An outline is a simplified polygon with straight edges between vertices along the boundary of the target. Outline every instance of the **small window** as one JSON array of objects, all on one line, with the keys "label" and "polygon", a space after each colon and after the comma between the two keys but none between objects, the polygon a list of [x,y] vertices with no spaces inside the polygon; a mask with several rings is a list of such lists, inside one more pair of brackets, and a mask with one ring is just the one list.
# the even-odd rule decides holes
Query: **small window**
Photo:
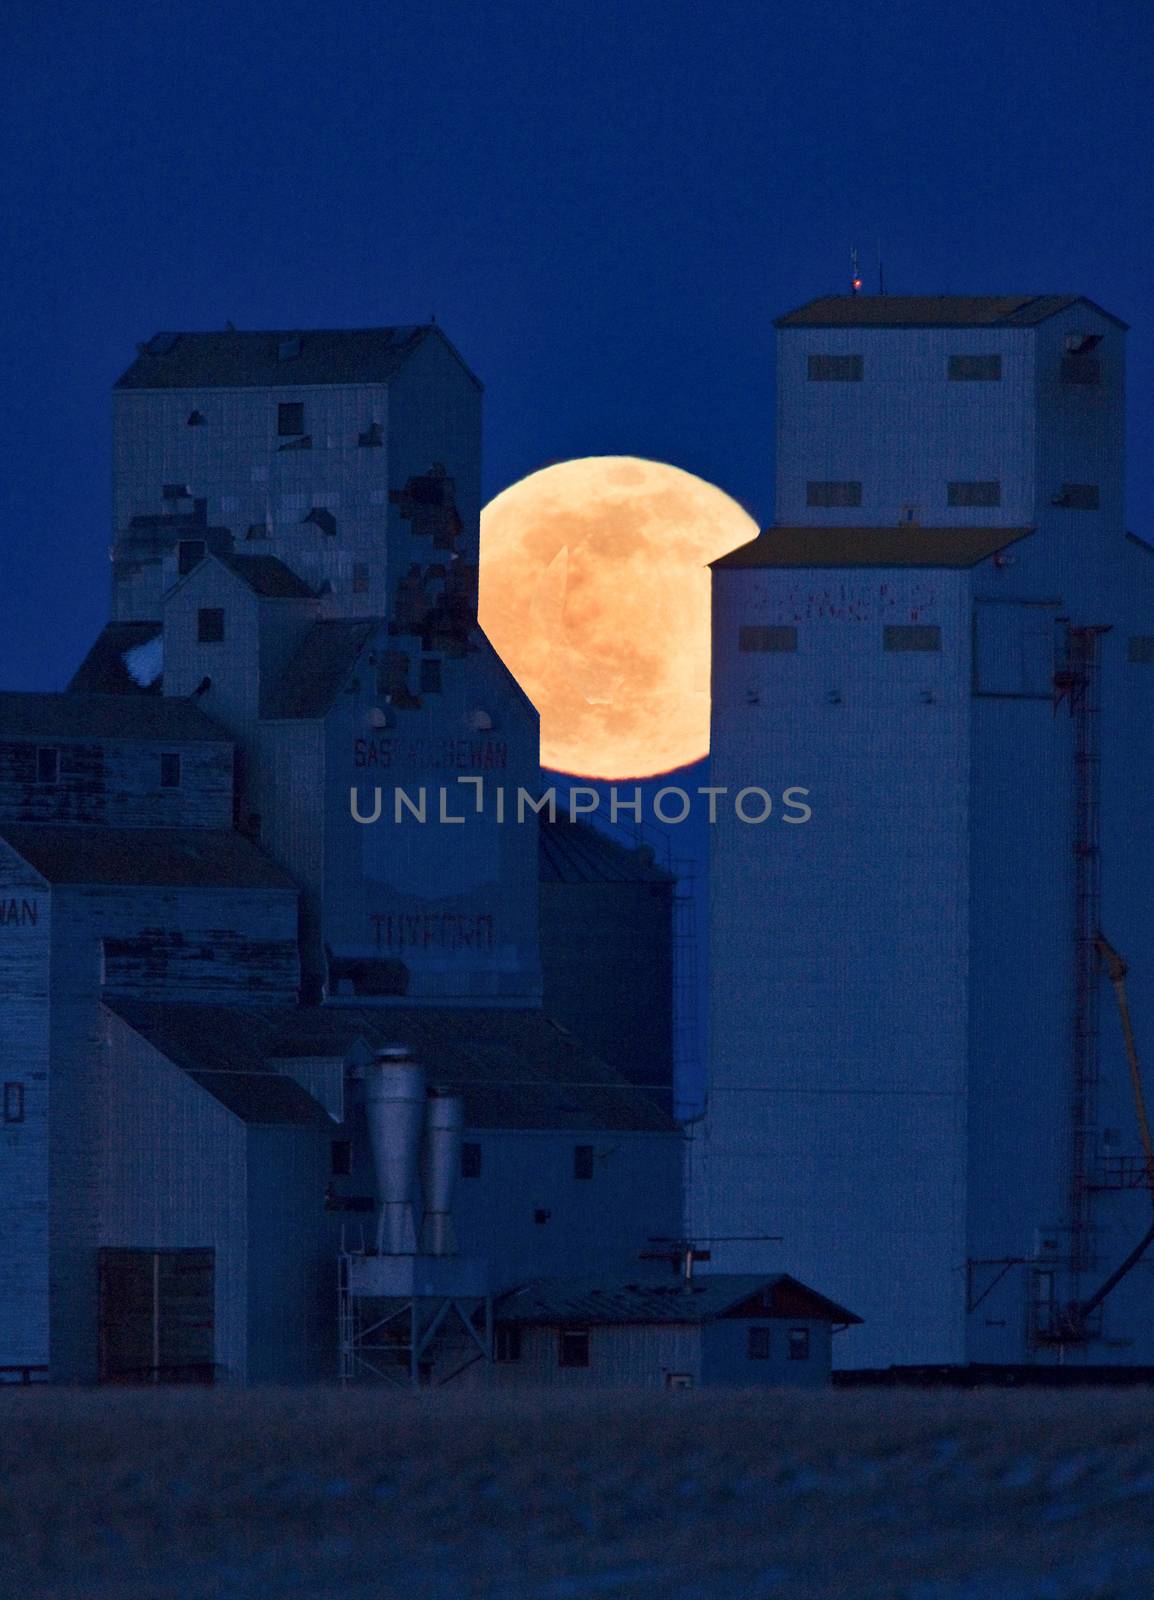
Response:
[{"label": "small window", "polygon": [[518,1324],[498,1324],[494,1329],[493,1352],[494,1361],[504,1363],[520,1361],[522,1354],[522,1327]]},{"label": "small window", "polygon": [[563,1328],[559,1330],[558,1347],[558,1363],[560,1367],[579,1368],[588,1368],[590,1364],[590,1333],[588,1328]]},{"label": "small window", "polygon": [[590,1145],[576,1145],[573,1150],[573,1177],[578,1180],[591,1180],[594,1176],[594,1147]]},{"label": "small window", "polygon": [[420,670],[419,693],[433,694],[441,692],[442,686],[442,662],[438,659],[423,659],[420,663]]},{"label": "small window", "polygon": [[37,782],[43,784],[55,784],[59,781],[60,753],[57,747],[39,747],[36,753],[36,766]]},{"label": "small window", "polygon": [[1054,503],[1064,509],[1091,510],[1098,510],[1100,502],[1098,484],[1066,483],[1062,485],[1060,494],[1055,499]]},{"label": "small window", "polygon": [[193,410],[189,414],[186,420],[186,426],[201,426],[205,425],[205,419],[202,413],[198,410]]},{"label": "small window", "polygon": [[535,1225],[544,1226],[550,1221],[552,1214],[551,1210],[539,1207],[534,1210],[533,1218]]},{"label": "small window", "polygon": [[832,481],[808,481],[807,486],[807,507],[856,507],[862,505],[862,485],[860,481],[844,480]]},{"label": "small window", "polygon": [[206,543],[202,540],[181,540],[178,545],[178,572],[180,576],[188,575],[204,558],[206,551]]},{"label": "small window", "polygon": [[863,358],[861,354],[809,354],[807,366],[807,376],[810,381],[861,381],[863,377]]},{"label": "small window", "polygon": [[356,594],[363,594],[369,592],[370,582],[370,569],[367,563],[354,563],[352,574],[352,591]]},{"label": "small window", "polygon": [[941,631],[939,626],[917,625],[912,626],[886,625],[883,630],[883,648],[887,651],[901,652],[906,651],[939,651],[941,647]]},{"label": "small window", "polygon": [[947,487],[948,491],[947,496],[948,505],[952,507],[995,507],[1001,504],[1001,486],[999,481],[977,481],[950,482]]},{"label": "small window", "polygon": [[162,498],[166,501],[176,501],[193,498],[187,485],[183,483],[165,483],[162,488]]},{"label": "small window", "polygon": [[788,1359],[792,1361],[808,1360],[810,1355],[810,1330],[806,1327],[791,1327],[788,1331],[787,1341]]},{"label": "small window", "polygon": [[358,434],[358,447],[379,447],[383,445],[383,440],[381,424],[373,421],[366,429]]},{"label": "small window", "polygon": [[948,378],[953,381],[999,381],[1002,377],[1002,356],[996,354],[951,355],[948,360]]},{"label": "small window", "polygon": [[481,1177],[482,1171],[482,1147],[479,1143],[471,1142],[465,1142],[461,1144],[460,1163],[460,1176],[464,1179],[477,1179]]},{"label": "small window", "polygon": [[322,506],[313,506],[302,519],[303,524],[311,524],[317,527],[322,534],[331,537],[337,534],[337,520],[330,510]]},{"label": "small window", "polygon": [[331,1144],[331,1158],[330,1171],[333,1176],[347,1176],[351,1174],[352,1166],[352,1151],[351,1142],[347,1140],[333,1140]]},{"label": "small window", "polygon": [[181,753],[169,753],[165,752],[160,755],[160,784],[162,788],[177,788],[181,786]]},{"label": "small window", "polygon": [[792,626],[776,626],[742,625],[739,630],[739,648],[741,652],[751,653],[770,652],[795,652],[797,648],[797,629]]},{"label": "small window", "polygon": [[25,1119],[25,1085],[21,1082],[5,1082],[3,1089],[3,1122],[9,1125],[22,1123]]},{"label": "small window", "polygon": [[1129,662],[1143,664],[1154,664],[1154,636],[1131,636],[1128,641],[1127,658]]},{"label": "small window", "polygon": [[1060,375],[1062,384],[1095,386],[1101,383],[1101,370],[1099,358],[1093,355],[1079,353],[1066,355],[1061,362]]},{"label": "small window", "polygon": [[277,432],[279,437],[293,437],[303,435],[305,431],[304,422],[304,407],[302,402],[290,402],[278,404]]},{"label": "small window", "polygon": [[223,642],[225,636],[224,625],[224,611],[220,608],[202,608],[198,610],[197,631],[198,643],[214,643]]},{"label": "small window", "polygon": [[747,1346],[748,1360],[769,1360],[771,1352],[771,1329],[766,1326],[753,1326],[748,1329],[748,1342]]}]

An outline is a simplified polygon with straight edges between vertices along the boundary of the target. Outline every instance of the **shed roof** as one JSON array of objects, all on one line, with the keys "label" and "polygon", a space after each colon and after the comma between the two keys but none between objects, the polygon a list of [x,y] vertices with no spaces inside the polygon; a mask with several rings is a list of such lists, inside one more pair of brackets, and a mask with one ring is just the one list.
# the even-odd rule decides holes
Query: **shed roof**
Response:
[{"label": "shed roof", "polygon": [[655,863],[652,850],[646,846],[631,848],[609,837],[588,823],[572,822],[561,816],[551,822],[543,813],[540,817],[540,879],[545,882],[583,883],[630,882],[671,883],[675,881],[673,875]]},{"label": "shed roof", "polygon": [[184,1069],[189,1077],[227,1109],[248,1123],[267,1125],[331,1125],[331,1121],[324,1109],[297,1081],[278,1072],[202,1071]]},{"label": "shed roof", "polygon": [[470,1127],[598,1130],[673,1131],[677,1125],[644,1091],[629,1085],[571,1034],[538,1010],[394,1006],[230,1007],[109,1000],[118,1014],[166,1055],[191,1070],[263,1071],[268,1061],[307,1058],[345,1058],[361,1044],[372,1049],[403,1042],[427,1067],[431,1082],[463,1095]]},{"label": "shed roof", "polygon": [[215,558],[238,576],[260,597],[276,599],[289,598],[316,598],[315,590],[293,571],[279,558],[268,554],[242,555],[219,552]]},{"label": "shed roof", "polygon": [[819,297],[775,319],[778,328],[805,327],[1011,327],[1034,326],[1073,305],[1083,303],[1125,330],[1128,325],[1085,297],[1075,294],[1035,295],[953,296],[836,295]]},{"label": "shed roof", "polygon": [[498,1321],[530,1324],[700,1323],[734,1313],[748,1302],[767,1299],[769,1304],[753,1305],[747,1315],[765,1318],[788,1316],[848,1324],[859,1323],[861,1318],[786,1274],[706,1274],[695,1277],[688,1285],[682,1278],[628,1282],[581,1278],[534,1280],[502,1297],[494,1309]]},{"label": "shed roof", "polygon": [[286,388],[307,385],[387,383],[426,339],[439,338],[453,349],[438,326],[427,324],[358,329],[168,332],[153,335],[115,385],[117,389]]},{"label": "shed roof", "polygon": [[128,653],[150,643],[161,636],[163,629],[161,621],[124,621],[105,624],[68,684],[68,693],[160,696],[162,679],[158,676],[145,685],[132,675],[125,660]]},{"label": "shed roof", "polygon": [[164,743],[213,742],[232,743],[231,735],[188,699],[129,693],[75,694],[0,692],[0,737],[101,740],[154,741]]},{"label": "shed roof", "polygon": [[71,885],[297,889],[294,880],[246,838],[236,832],[189,828],[156,829],[91,826],[20,825],[0,826],[0,837],[51,884]]},{"label": "shed roof", "polygon": [[1032,533],[1031,527],[934,527],[903,525],[895,527],[863,526],[777,526],[764,529],[757,538],[710,563],[714,570],[766,567],[944,567],[969,568]]},{"label": "shed roof", "polygon": [[262,716],[269,719],[314,719],[326,715],[336,695],[355,665],[367,641],[382,624],[381,619],[319,620],[310,629],[262,705]]}]

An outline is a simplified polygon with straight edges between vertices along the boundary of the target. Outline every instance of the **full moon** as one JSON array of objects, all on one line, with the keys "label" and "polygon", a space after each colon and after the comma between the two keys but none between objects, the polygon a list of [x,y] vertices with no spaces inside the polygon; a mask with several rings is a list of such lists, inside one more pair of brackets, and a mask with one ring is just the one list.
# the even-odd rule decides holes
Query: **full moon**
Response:
[{"label": "full moon", "polygon": [[481,513],[480,624],[540,714],[542,765],[573,775],[612,780],[655,776],[696,761],[708,753],[710,702],[710,562],[757,536],[757,524],[732,497],[682,469],[641,458],[610,456],[571,460],[533,473],[496,496]]}]

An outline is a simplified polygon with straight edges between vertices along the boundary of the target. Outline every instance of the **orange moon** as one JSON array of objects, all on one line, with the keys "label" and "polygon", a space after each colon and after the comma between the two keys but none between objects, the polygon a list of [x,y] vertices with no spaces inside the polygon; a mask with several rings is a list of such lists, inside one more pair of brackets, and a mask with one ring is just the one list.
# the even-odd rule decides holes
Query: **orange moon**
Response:
[{"label": "orange moon", "polygon": [[572,775],[613,780],[655,776],[698,760],[708,752],[710,703],[710,582],[707,564],[756,536],[759,527],[743,508],[717,487],[677,467],[627,455],[575,459],[532,473],[495,497],[481,513],[480,622],[488,637],[540,714],[542,765]]}]

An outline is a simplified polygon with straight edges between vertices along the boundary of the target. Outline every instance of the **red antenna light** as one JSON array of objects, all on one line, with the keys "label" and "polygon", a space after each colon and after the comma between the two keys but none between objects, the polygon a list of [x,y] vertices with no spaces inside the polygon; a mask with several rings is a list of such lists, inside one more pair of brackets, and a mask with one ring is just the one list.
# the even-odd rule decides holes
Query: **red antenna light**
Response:
[{"label": "red antenna light", "polygon": [[855,296],[862,290],[863,280],[860,274],[858,260],[858,252],[856,247],[851,247],[851,280],[852,292]]}]

